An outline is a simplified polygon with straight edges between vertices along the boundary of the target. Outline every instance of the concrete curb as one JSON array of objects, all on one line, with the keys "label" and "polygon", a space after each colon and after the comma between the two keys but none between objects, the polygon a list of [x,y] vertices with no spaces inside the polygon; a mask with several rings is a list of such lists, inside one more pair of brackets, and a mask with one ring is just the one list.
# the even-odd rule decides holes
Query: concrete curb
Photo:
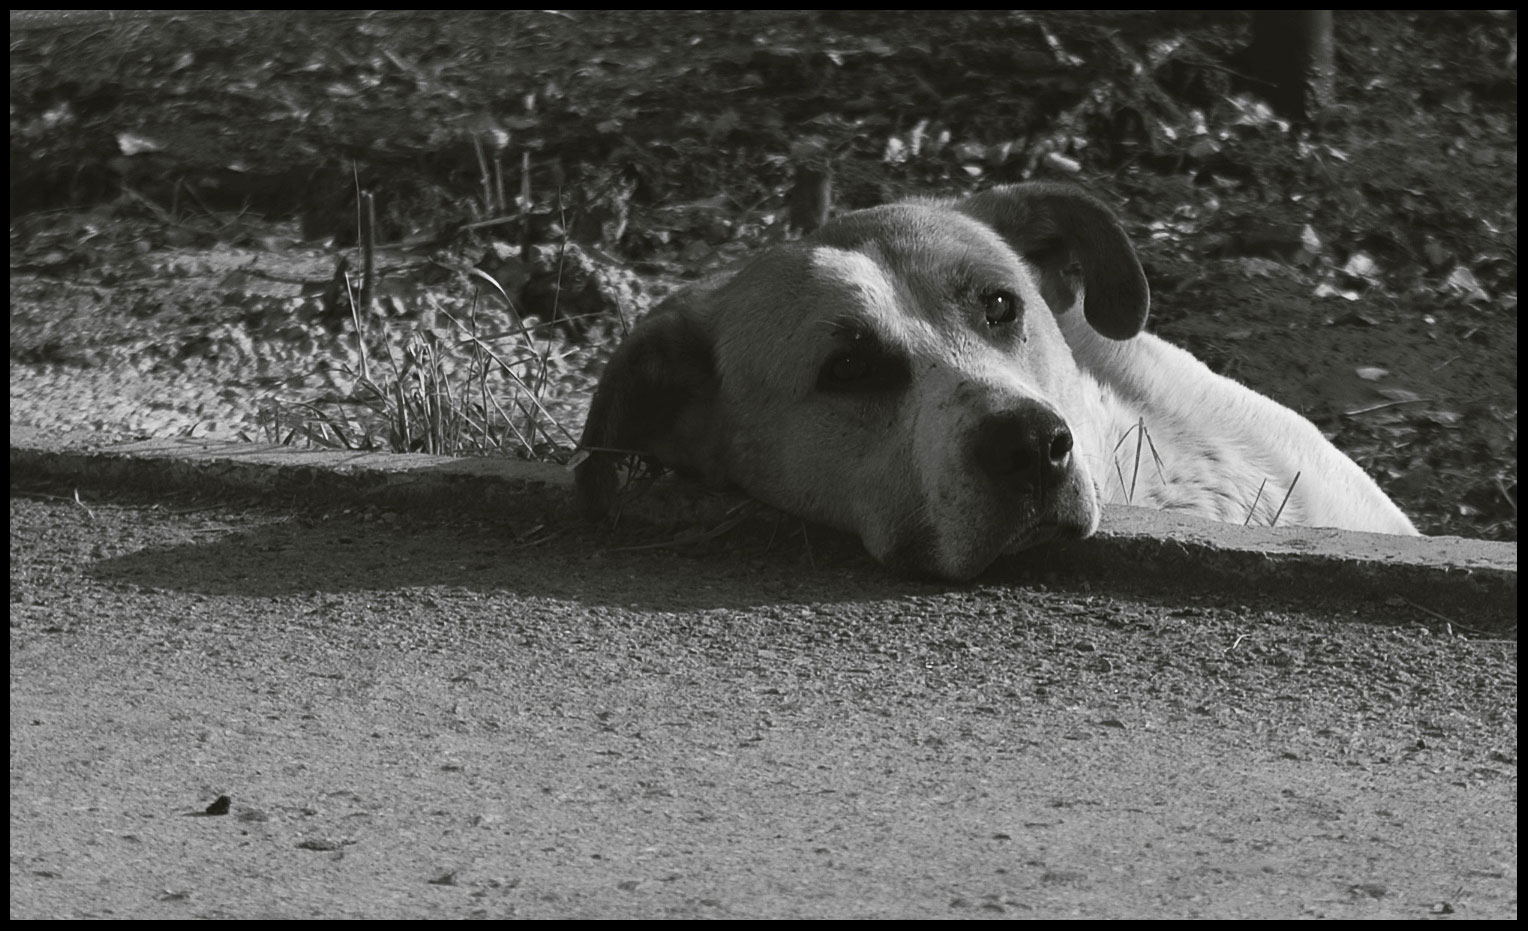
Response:
[{"label": "concrete curb", "polygon": [[[1242,592],[1250,599],[1281,593],[1411,604],[1473,630],[1497,632],[1516,629],[1517,544],[1448,537],[1410,538],[1313,528],[1279,529],[1245,528],[1130,507],[1110,507],[1097,537],[1002,559],[981,581],[1029,581],[1039,573],[1077,571],[1101,577],[1128,576],[1191,588],[1210,586]],[[294,449],[280,446],[173,439],[108,445],[91,435],[51,435],[33,428],[11,428],[11,477],[164,490],[229,492],[262,495],[276,502],[296,499],[510,513],[537,521],[574,520],[571,473],[559,466],[519,461]],[[741,499],[665,482],[624,507],[621,520],[664,527],[720,524]]]}]

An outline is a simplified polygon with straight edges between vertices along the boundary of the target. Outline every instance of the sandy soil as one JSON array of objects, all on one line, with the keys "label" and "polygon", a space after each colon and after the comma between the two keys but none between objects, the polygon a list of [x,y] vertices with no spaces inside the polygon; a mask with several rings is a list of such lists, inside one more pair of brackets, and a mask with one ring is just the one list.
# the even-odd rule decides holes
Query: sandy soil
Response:
[{"label": "sandy soil", "polygon": [[[83,498],[13,488],[11,508],[11,917],[218,918],[1074,917],[1516,917],[1516,643],[1464,639],[1393,616],[1395,610],[1238,603],[1192,592],[1165,599],[1067,581],[1026,589],[997,584],[950,587],[890,580],[863,560],[748,547],[683,556],[569,529],[491,526],[364,511],[317,514],[83,493]],[[227,814],[204,814],[223,795]]]}]

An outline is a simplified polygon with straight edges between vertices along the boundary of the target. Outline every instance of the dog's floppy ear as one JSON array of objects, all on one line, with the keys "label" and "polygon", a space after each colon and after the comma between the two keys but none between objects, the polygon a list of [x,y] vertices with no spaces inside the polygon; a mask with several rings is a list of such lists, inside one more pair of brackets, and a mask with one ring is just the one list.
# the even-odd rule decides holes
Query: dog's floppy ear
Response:
[{"label": "dog's floppy ear", "polygon": [[716,382],[711,343],[697,306],[703,304],[712,288],[696,287],[694,296],[681,292],[643,320],[621,344],[605,369],[593,399],[580,446],[589,456],[575,468],[575,482],[580,508],[589,519],[602,519],[611,510],[618,487],[617,464],[631,453],[653,458],[665,465],[719,484],[721,480],[720,432],[713,422]]},{"label": "dog's floppy ear", "polygon": [[1129,339],[1143,330],[1149,311],[1149,287],[1128,236],[1105,204],[1071,185],[1049,182],[1031,182],[994,188],[968,197],[954,208],[990,226],[1041,273],[1041,292],[1055,313],[1064,313],[1075,304],[1079,265],[1081,282],[1085,287],[1085,317],[1094,330],[1113,340]]}]

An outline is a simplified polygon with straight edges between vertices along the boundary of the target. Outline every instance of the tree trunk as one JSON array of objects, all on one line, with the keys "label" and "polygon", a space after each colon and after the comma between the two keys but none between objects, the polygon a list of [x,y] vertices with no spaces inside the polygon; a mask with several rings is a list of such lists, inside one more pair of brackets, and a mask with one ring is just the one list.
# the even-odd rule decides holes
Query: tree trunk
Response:
[{"label": "tree trunk", "polygon": [[1333,15],[1331,10],[1293,10],[1289,11],[1254,11],[1251,43],[1244,53],[1244,66],[1277,113],[1303,123],[1335,102],[1335,45],[1333,35]]}]

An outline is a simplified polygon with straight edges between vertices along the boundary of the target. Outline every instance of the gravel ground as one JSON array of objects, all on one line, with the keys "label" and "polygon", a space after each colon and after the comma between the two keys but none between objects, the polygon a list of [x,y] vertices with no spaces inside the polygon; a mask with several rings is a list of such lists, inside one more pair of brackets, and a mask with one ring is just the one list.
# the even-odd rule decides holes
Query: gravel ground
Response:
[{"label": "gravel ground", "polygon": [[800,548],[703,549],[685,557],[579,528],[516,543],[521,528],[353,510],[303,513],[81,491],[13,488],[11,508],[11,918],[943,918],[947,917],[1240,918],[1516,918],[1516,643],[1463,639],[1396,617],[1393,610],[1248,603],[1185,591],[1166,598],[1088,584],[946,586],[889,580],[857,555],[809,564]]}]

